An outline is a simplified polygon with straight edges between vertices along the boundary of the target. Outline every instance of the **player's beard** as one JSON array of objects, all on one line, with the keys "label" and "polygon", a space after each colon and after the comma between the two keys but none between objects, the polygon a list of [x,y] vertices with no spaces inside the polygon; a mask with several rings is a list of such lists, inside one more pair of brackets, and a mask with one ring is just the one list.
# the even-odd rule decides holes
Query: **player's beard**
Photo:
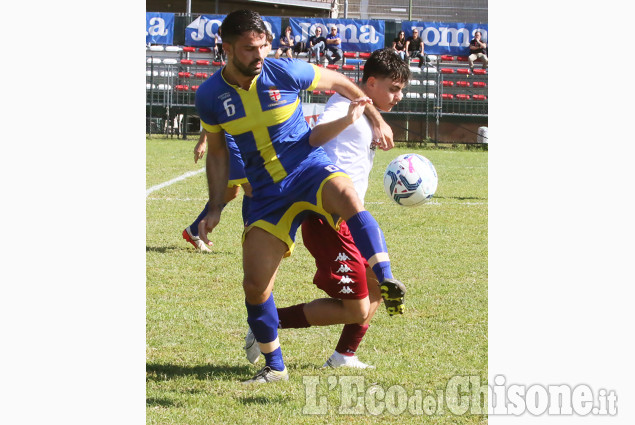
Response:
[{"label": "player's beard", "polygon": [[255,65],[261,60],[255,60],[249,65],[244,65],[234,57],[232,60],[233,66],[243,75],[247,77],[252,77],[257,75],[261,73],[262,68],[255,68]]}]

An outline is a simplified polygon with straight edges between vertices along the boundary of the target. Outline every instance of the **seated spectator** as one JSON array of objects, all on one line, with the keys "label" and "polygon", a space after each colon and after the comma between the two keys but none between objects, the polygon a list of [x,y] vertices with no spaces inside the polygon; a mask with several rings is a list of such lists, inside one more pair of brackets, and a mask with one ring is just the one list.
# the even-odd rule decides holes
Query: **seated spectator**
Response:
[{"label": "seated spectator", "polygon": [[396,37],[393,41],[392,47],[402,60],[406,60],[406,44],[405,33],[403,30],[398,33],[397,39]]},{"label": "seated spectator", "polygon": [[406,39],[406,43],[405,50],[406,50],[409,63],[413,58],[419,58],[419,68],[422,68],[425,62],[430,62],[424,52],[424,44],[422,39],[418,35],[418,31],[415,27],[411,36]]},{"label": "seated spectator", "polygon": [[487,47],[486,43],[481,41],[481,36],[482,36],[480,31],[476,31],[473,38],[470,43],[469,48],[470,53],[468,57],[468,64],[469,62],[470,71],[473,71],[474,65],[474,60],[480,59],[483,63],[483,67],[485,70],[488,66]]},{"label": "seated spectator", "polygon": [[321,27],[316,27],[314,35],[309,38],[308,51],[309,51],[308,60],[309,64],[311,61],[311,56],[314,55],[315,57],[315,63],[318,64],[320,63],[320,55],[324,54],[326,46],[326,38],[322,36],[322,31]]},{"label": "seated spectator", "polygon": [[341,48],[341,38],[339,37],[337,27],[333,26],[331,29],[331,33],[326,37],[326,46],[325,55],[329,63],[329,64],[333,64],[339,60],[343,58],[343,52]]},{"label": "seated spectator", "polygon": [[222,45],[221,30],[220,26],[219,28],[218,26],[218,30],[214,37],[215,41],[214,49],[215,59],[217,61],[223,61],[224,59],[224,53]]},{"label": "seated spectator", "polygon": [[274,55],[276,59],[280,58],[281,54],[284,53],[286,54],[288,58],[292,58],[293,48],[294,43],[292,34],[291,33],[291,26],[286,26],[285,34],[281,35],[280,40],[280,47],[276,51]]}]

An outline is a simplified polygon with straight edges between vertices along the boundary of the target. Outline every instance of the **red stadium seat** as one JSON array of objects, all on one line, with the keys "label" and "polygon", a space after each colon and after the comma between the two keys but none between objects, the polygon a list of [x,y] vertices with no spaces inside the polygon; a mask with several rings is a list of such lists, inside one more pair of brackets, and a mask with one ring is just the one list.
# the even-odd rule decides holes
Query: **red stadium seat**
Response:
[{"label": "red stadium seat", "polygon": [[322,92],[318,90],[314,90],[313,92],[312,90],[312,94],[317,95],[321,95],[322,93]]},{"label": "red stadium seat", "polygon": [[473,87],[486,87],[486,83],[484,82],[474,82],[473,85]]},{"label": "red stadium seat", "polygon": [[468,57],[466,56],[457,56],[457,61],[462,62],[468,62]]},{"label": "red stadium seat", "polygon": [[189,72],[179,72],[178,75],[179,78],[189,78],[191,77],[191,73]]},{"label": "red stadium seat", "polygon": [[487,70],[485,69],[480,68],[478,69],[474,69],[473,72],[474,74],[479,75],[483,75],[487,74]]},{"label": "red stadium seat", "polygon": [[450,55],[441,55],[441,60],[446,61],[454,61],[454,56]]},{"label": "red stadium seat", "polygon": [[355,65],[342,65],[342,69],[345,70],[354,70],[356,69]]},{"label": "red stadium seat", "polygon": [[479,95],[475,94],[474,96],[473,94],[473,99],[476,100],[485,100],[488,98],[484,95]]},{"label": "red stadium seat", "polygon": [[462,94],[457,94],[456,97],[457,99],[464,100],[468,100],[470,99],[470,95]]},{"label": "red stadium seat", "polygon": [[442,94],[442,99],[454,99],[454,95],[452,94],[451,94],[446,93]]},{"label": "red stadium seat", "polygon": [[346,58],[356,58],[357,56],[356,52],[344,52],[343,55]]},{"label": "red stadium seat", "polygon": [[192,91],[196,91],[199,87],[199,85],[192,85],[191,88]]},{"label": "red stadium seat", "polygon": [[450,68],[441,68],[441,73],[444,74],[452,74],[456,71],[454,69]]},{"label": "red stadium seat", "polygon": [[181,59],[180,62],[183,65],[193,65],[194,61],[190,59]]},{"label": "red stadium seat", "polygon": [[326,90],[324,93],[327,95],[331,95],[335,94],[335,91],[333,90]]},{"label": "red stadium seat", "polygon": [[189,90],[189,86],[185,85],[176,85],[175,88],[176,91],[187,91]]},{"label": "red stadium seat", "polygon": [[468,75],[470,72],[470,70],[466,68],[459,68],[461,69],[457,69],[457,73],[460,74]]},{"label": "red stadium seat", "polygon": [[195,47],[188,46],[184,46],[183,49],[184,52],[195,52]]},{"label": "red stadium seat", "polygon": [[363,71],[364,69],[364,65],[360,65],[359,69],[361,70],[359,71]]},{"label": "red stadium seat", "polygon": [[195,78],[207,78],[208,76],[208,74],[206,73],[195,73]]},{"label": "red stadium seat", "polygon": [[365,52],[360,52],[359,54],[359,58],[364,59],[368,59],[371,55],[371,53]]},{"label": "red stadium seat", "polygon": [[201,47],[197,49],[199,50],[198,51],[202,53],[211,53],[211,49],[208,47]]},{"label": "red stadium seat", "polygon": [[453,81],[449,81],[445,80],[444,82],[443,80],[443,86],[446,87],[450,87],[454,86],[454,82]]},{"label": "red stadium seat", "polygon": [[210,63],[210,61],[208,60],[196,60],[196,65],[209,65]]},{"label": "red stadium seat", "polygon": [[470,83],[467,81],[458,81],[456,82],[457,86],[462,87],[470,87]]},{"label": "red stadium seat", "polygon": [[330,69],[337,70],[339,69],[339,65],[335,64],[331,64],[327,65],[327,68]]},{"label": "red stadium seat", "polygon": [[217,61],[213,61],[212,64],[214,66],[221,66],[225,63]]}]

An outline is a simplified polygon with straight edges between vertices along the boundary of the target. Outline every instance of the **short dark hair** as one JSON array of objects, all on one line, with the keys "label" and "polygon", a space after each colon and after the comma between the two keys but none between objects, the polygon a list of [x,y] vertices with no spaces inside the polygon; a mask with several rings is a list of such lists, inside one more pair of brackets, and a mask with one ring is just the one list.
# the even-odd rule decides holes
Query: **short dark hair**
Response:
[{"label": "short dark hair", "polygon": [[385,48],[374,51],[365,63],[363,72],[362,83],[366,83],[369,77],[381,78],[388,77],[395,81],[402,83],[407,83],[411,74],[408,64],[397,55],[392,48]]},{"label": "short dark hair", "polygon": [[232,44],[244,33],[252,31],[261,34],[267,34],[268,31],[260,15],[256,12],[244,9],[231,12],[225,18],[221,26],[223,41]]}]

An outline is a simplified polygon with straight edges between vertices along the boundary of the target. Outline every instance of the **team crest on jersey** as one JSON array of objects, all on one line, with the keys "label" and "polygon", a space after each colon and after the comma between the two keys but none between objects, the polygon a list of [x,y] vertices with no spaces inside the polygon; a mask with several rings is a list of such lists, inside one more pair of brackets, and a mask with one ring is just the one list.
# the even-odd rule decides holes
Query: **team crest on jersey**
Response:
[{"label": "team crest on jersey", "polygon": [[281,96],[280,91],[274,86],[270,86],[268,92],[269,96],[272,101],[276,102],[280,100]]}]

